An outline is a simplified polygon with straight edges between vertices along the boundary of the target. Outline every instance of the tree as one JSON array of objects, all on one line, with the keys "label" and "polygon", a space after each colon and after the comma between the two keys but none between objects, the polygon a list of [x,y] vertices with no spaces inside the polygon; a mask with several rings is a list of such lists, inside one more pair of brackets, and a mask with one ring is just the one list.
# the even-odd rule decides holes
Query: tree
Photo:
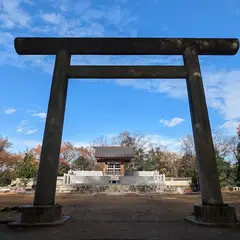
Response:
[{"label": "tree", "polygon": [[196,157],[194,156],[188,155],[188,153],[184,153],[184,154],[179,160],[179,177],[192,177],[193,174],[197,173],[196,161]]},{"label": "tree", "polygon": [[100,146],[98,147],[103,146],[110,146],[112,144],[111,139],[108,138],[104,136],[101,136],[93,140],[91,144],[93,146],[97,146],[95,147]]},{"label": "tree", "polygon": [[188,134],[184,137],[183,138],[181,142],[181,147],[183,154],[183,155],[180,161],[179,175],[182,177],[191,177],[191,189],[194,191],[199,191],[200,189],[199,177],[198,172],[196,158],[195,147],[194,140],[193,136]]},{"label": "tree", "polygon": [[199,191],[200,189],[199,176],[197,172],[197,169],[195,168],[192,173],[191,180],[191,189],[194,191]]},{"label": "tree", "polygon": [[11,148],[12,144],[8,139],[9,138],[4,138],[0,137],[0,185],[3,186],[9,185],[11,182],[11,181],[16,179],[15,166],[19,160],[22,160],[22,155],[18,154],[14,154],[9,152],[9,148]]},{"label": "tree", "polygon": [[9,138],[5,138],[5,139],[1,137],[0,138],[0,152],[7,151],[11,146],[12,148],[12,143],[7,139]]},{"label": "tree", "polygon": [[120,133],[112,138],[112,141],[113,145],[116,145],[124,147],[135,147],[142,148],[145,150],[146,145],[147,141],[144,135],[145,134],[143,134],[139,132],[135,132],[131,133],[128,131],[124,131]]},{"label": "tree", "polygon": [[73,161],[72,168],[74,170],[92,170],[93,168],[93,161],[92,161],[89,159],[83,156],[79,156],[78,158]]},{"label": "tree", "polygon": [[9,138],[4,138],[0,137],[0,167],[6,169],[13,167],[14,164],[16,164],[17,160],[22,158],[23,157],[19,154],[13,154],[9,152],[9,148],[13,147],[12,146],[12,143],[7,139]]},{"label": "tree", "polygon": [[234,169],[231,165],[230,162],[225,161],[223,157],[216,151],[216,157],[217,165],[219,176],[220,183],[221,187],[230,186],[234,186],[235,184],[235,178],[236,178]]},{"label": "tree", "polygon": [[[75,167],[74,162],[78,159],[83,157],[84,158],[88,159],[88,161],[93,160],[94,157],[93,150],[92,148],[87,148],[80,146],[81,147],[76,147],[70,142],[63,142],[61,146],[60,154],[59,159],[59,166],[58,175],[62,176],[62,175],[70,170],[70,168],[71,164],[74,168]],[[32,151],[35,157],[35,158],[40,159],[41,149],[41,145],[38,145],[38,146],[30,150]],[[93,167],[93,164],[90,166]]]},{"label": "tree", "polygon": [[60,157],[60,158],[65,160],[66,161],[70,163],[75,160],[78,156],[78,149],[76,147],[75,148],[71,142],[63,142],[61,146]]},{"label": "tree", "polygon": [[30,151],[34,154],[35,159],[38,161],[40,160],[41,151],[42,147],[40,143],[39,145],[37,145],[34,149],[33,147]]},{"label": "tree", "polygon": [[28,148],[25,152],[23,160],[19,161],[16,168],[16,173],[17,177],[22,179],[25,184],[30,180],[28,179],[34,178],[34,180],[37,176],[38,167],[38,163],[35,159],[34,154],[32,151],[29,151]]},{"label": "tree", "polygon": [[16,176],[15,171],[14,171],[10,169],[6,169],[4,170],[0,170],[0,186],[7,186],[11,184],[12,180],[15,180],[16,178]]},{"label": "tree", "polygon": [[138,132],[135,132],[131,133],[127,131],[124,131],[113,137],[112,141],[113,145],[116,145],[124,147],[132,147],[134,151],[134,157],[131,161],[130,163],[126,163],[126,167],[125,165],[126,170],[134,170],[138,171],[143,169],[145,156],[146,142],[146,140],[143,134]]},{"label": "tree", "polygon": [[105,163],[99,163],[95,161],[93,161],[93,168],[90,170],[99,171],[103,171],[104,167],[105,167]]},{"label": "tree", "polygon": [[149,169],[147,166],[147,161],[144,149],[141,147],[137,147],[137,145],[134,149],[134,158],[130,163],[126,164],[127,168],[126,169],[130,170],[141,171]]},{"label": "tree", "polygon": [[[152,169],[157,170],[161,173],[164,174],[162,173],[166,174],[168,166],[167,167],[168,158],[167,154],[168,152],[165,147],[158,143],[156,144],[149,144],[150,150],[149,148],[146,152],[145,161],[145,165],[144,170],[148,169]],[[151,141],[150,138],[149,141]]]},{"label": "tree", "polygon": [[[213,142],[214,146],[214,149],[219,153],[217,154],[225,159],[226,158],[227,158],[231,160],[233,154],[234,156],[235,154],[235,153],[237,138],[234,136],[230,136],[222,134],[218,131],[215,131],[212,135]],[[195,157],[196,153],[195,152],[195,146],[194,139],[192,135],[189,134],[184,137],[183,138],[181,142],[181,148],[183,152],[189,156]]]},{"label": "tree", "polygon": [[63,159],[61,159],[59,163],[58,172],[58,176],[62,176],[65,174],[63,173],[67,173],[70,169],[70,166],[68,162]]},{"label": "tree", "polygon": [[215,131],[213,134],[213,138],[214,148],[218,153],[218,155],[224,159],[228,159],[229,161],[233,161],[236,159],[234,159],[236,155],[236,151],[237,137],[235,136],[231,136],[222,134],[218,131]]},{"label": "tree", "polygon": [[148,171],[152,171],[157,170],[157,159],[158,161],[155,151],[156,150],[152,147],[146,154],[142,153],[143,155],[143,157],[141,157],[145,160],[140,163],[142,163],[141,168],[143,170]]},{"label": "tree", "polygon": [[181,154],[167,151],[164,151],[163,154],[164,168],[164,172],[163,172],[166,176],[173,177],[179,177],[179,174]]},{"label": "tree", "polygon": [[[236,172],[233,165],[231,163],[234,155],[236,155],[235,151],[236,141],[236,137],[221,134],[219,131],[213,132],[213,141],[216,158],[217,166],[219,174],[219,178],[221,186],[234,185],[235,180],[236,176]],[[182,151],[183,149],[185,159],[182,159],[182,166],[180,169],[182,175],[188,176],[192,174],[194,178],[197,172],[196,163],[195,149],[194,144],[194,140],[192,135],[188,135],[182,139]]]},{"label": "tree", "polygon": [[240,186],[240,123],[237,129],[237,133],[239,142],[238,143],[236,149],[236,155],[235,153],[236,159],[236,185],[239,186]]}]

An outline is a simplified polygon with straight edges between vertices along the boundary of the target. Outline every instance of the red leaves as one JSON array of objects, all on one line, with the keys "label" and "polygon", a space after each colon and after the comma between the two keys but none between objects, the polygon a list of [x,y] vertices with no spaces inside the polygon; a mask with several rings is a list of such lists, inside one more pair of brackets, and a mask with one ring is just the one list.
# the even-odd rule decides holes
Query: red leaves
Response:
[{"label": "red leaves", "polygon": [[[74,145],[70,142],[63,142],[61,146],[59,159],[61,160],[59,161],[64,161],[67,163],[71,162],[81,156],[85,157],[86,158],[92,159],[94,155],[94,153],[92,149],[88,149],[84,147],[74,147]],[[35,158],[38,160],[40,160],[41,148],[43,146],[39,145],[34,148],[31,149],[31,150],[34,154]]]}]

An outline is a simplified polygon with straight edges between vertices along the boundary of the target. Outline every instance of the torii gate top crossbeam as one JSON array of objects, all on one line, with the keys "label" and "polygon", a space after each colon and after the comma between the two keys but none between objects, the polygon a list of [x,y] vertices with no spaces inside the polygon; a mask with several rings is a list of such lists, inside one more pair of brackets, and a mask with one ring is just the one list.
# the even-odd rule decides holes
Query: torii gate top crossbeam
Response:
[{"label": "torii gate top crossbeam", "polygon": [[198,55],[235,55],[239,48],[239,40],[235,38],[227,38],[223,39],[219,38],[16,38],[14,42],[16,51],[19,55],[56,55],[61,49],[65,49],[72,55],[183,55],[186,48],[191,47],[195,47],[197,51]]}]

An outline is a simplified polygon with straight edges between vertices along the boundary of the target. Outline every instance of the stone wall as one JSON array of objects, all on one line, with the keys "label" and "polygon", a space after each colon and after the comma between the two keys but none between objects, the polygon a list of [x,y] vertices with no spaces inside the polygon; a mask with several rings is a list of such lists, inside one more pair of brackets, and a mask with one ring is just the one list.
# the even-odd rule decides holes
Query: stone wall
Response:
[{"label": "stone wall", "polygon": [[109,184],[109,181],[110,177],[106,176],[75,176],[75,183],[78,184],[91,184],[102,185]]},{"label": "stone wall", "polygon": [[119,177],[120,181],[120,183],[124,185],[124,184],[127,185],[155,185],[156,183],[153,176],[121,176],[123,177]]},{"label": "stone wall", "polygon": [[[17,179],[12,181],[10,185],[11,186],[22,187],[27,186],[25,187],[31,187],[36,184],[36,179],[29,179],[24,181],[23,179],[17,178]],[[57,185],[61,185],[64,184],[63,178],[62,176],[58,176],[57,179]],[[26,182],[26,185],[25,184]]]},{"label": "stone wall", "polygon": [[[149,185],[145,186],[145,185],[140,186],[128,185],[119,185],[115,184],[111,185],[96,185],[68,184],[64,184],[66,185],[59,186],[58,185],[56,189],[57,193],[75,193],[88,194],[103,193],[105,194],[118,193],[122,194],[127,193],[136,193],[140,194],[147,193],[153,193],[151,194],[158,193],[164,193],[164,189],[166,189],[162,186],[156,186],[158,185],[153,186]],[[172,192],[176,191],[175,187],[174,189],[173,187]]]}]

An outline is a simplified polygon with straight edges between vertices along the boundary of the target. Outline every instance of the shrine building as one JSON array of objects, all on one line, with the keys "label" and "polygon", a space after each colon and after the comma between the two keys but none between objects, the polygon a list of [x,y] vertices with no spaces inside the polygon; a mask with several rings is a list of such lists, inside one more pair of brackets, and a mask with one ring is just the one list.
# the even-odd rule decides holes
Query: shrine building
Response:
[{"label": "shrine building", "polygon": [[134,157],[134,153],[133,148],[129,147],[119,147],[113,146],[115,147],[110,146],[104,147],[106,146],[102,147],[94,147],[95,149],[95,157],[97,161],[98,162],[105,163],[103,172],[104,176],[124,176],[125,172],[124,163],[129,163]]}]

